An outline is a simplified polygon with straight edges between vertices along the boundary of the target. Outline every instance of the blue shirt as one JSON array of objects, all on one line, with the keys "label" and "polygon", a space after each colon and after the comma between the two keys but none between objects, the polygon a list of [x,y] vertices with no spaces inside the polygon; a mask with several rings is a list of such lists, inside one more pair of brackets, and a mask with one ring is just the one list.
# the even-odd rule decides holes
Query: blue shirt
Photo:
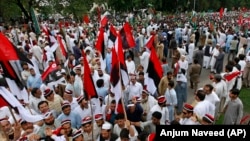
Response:
[{"label": "blue shirt", "polygon": [[34,76],[30,75],[27,80],[27,87],[30,88],[40,88],[42,84],[43,83],[40,75],[38,74],[37,74]]},{"label": "blue shirt", "polygon": [[57,120],[61,122],[62,121],[68,119],[72,120],[71,121],[71,126],[72,128],[76,128],[77,129],[81,127],[81,119],[80,115],[73,112],[69,112],[71,113],[68,115],[63,114],[65,113],[61,113],[57,118]]},{"label": "blue shirt", "polygon": [[106,69],[108,74],[112,73],[111,72],[111,65],[112,57],[112,53],[107,53],[105,58],[106,62]]},{"label": "blue shirt", "polygon": [[102,88],[96,88],[97,93],[99,97],[101,96],[103,98],[107,97],[105,96],[108,95],[108,89],[104,87],[100,87]]}]

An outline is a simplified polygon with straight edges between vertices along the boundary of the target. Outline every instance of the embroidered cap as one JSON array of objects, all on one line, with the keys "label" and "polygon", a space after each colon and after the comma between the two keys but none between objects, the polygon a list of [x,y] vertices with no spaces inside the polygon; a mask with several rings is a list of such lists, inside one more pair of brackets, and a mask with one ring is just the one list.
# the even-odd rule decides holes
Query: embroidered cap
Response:
[{"label": "embroidered cap", "polygon": [[204,120],[205,118],[205,120],[210,122],[211,123],[215,122],[214,121],[214,117],[213,116],[209,114],[205,114],[203,117]]},{"label": "embroidered cap", "polygon": [[166,100],[165,96],[162,96],[158,97],[158,103],[160,103],[161,104],[166,102]]},{"label": "embroidered cap", "polygon": [[61,126],[67,123],[71,123],[71,120],[70,119],[66,119],[61,121]]},{"label": "embroidered cap", "polygon": [[48,96],[54,92],[49,88],[46,88],[44,91],[44,95],[45,97]]},{"label": "embroidered cap", "polygon": [[72,95],[73,93],[73,91],[71,90],[65,89],[64,93],[65,91],[65,94]]},{"label": "embroidered cap", "polygon": [[193,106],[189,104],[184,104],[183,109],[184,109],[191,112],[192,110],[193,112]]},{"label": "embroidered cap", "polygon": [[83,126],[84,124],[92,122],[92,118],[90,116],[86,116],[88,117],[83,118],[82,123]]},{"label": "embroidered cap", "polygon": [[99,120],[103,119],[103,114],[96,114],[95,116],[95,120]]}]

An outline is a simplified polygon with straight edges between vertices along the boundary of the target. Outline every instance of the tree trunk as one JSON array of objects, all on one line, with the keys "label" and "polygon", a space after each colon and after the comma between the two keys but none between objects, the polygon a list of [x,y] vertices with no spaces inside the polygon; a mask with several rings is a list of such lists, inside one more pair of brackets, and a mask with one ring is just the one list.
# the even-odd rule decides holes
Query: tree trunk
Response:
[{"label": "tree trunk", "polygon": [[17,4],[16,2],[17,5],[21,10],[24,14],[27,19],[31,21],[32,21],[32,19],[29,13],[24,7],[20,0],[17,0]]}]

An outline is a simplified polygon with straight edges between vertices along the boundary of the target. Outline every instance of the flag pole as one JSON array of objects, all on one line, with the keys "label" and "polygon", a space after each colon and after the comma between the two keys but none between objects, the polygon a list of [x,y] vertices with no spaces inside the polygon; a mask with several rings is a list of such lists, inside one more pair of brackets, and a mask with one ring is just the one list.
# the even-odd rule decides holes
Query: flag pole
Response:
[{"label": "flag pole", "polygon": [[124,93],[121,79],[122,78],[121,75],[120,66],[120,62],[119,65],[119,75],[120,79],[121,83],[120,81],[121,89],[121,100],[122,106],[124,113],[125,120],[129,120],[127,118],[127,114],[125,109],[124,98]]},{"label": "flag pole", "polygon": [[10,106],[8,106],[9,112],[10,110],[11,115],[13,118],[15,123],[17,124],[17,121],[12,110]]},{"label": "flag pole", "polygon": [[94,132],[93,134],[94,130],[94,115],[92,105],[91,97],[89,97],[90,101],[90,107],[92,118],[92,125],[91,123],[92,129],[92,140],[94,140]]}]

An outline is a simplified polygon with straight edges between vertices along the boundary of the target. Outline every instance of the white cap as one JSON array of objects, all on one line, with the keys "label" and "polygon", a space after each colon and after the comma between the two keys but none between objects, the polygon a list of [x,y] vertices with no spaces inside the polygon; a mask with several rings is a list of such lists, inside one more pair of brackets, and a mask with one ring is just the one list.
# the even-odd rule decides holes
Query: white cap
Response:
[{"label": "white cap", "polygon": [[111,125],[107,123],[105,123],[102,125],[102,129],[109,130],[111,129]]}]

